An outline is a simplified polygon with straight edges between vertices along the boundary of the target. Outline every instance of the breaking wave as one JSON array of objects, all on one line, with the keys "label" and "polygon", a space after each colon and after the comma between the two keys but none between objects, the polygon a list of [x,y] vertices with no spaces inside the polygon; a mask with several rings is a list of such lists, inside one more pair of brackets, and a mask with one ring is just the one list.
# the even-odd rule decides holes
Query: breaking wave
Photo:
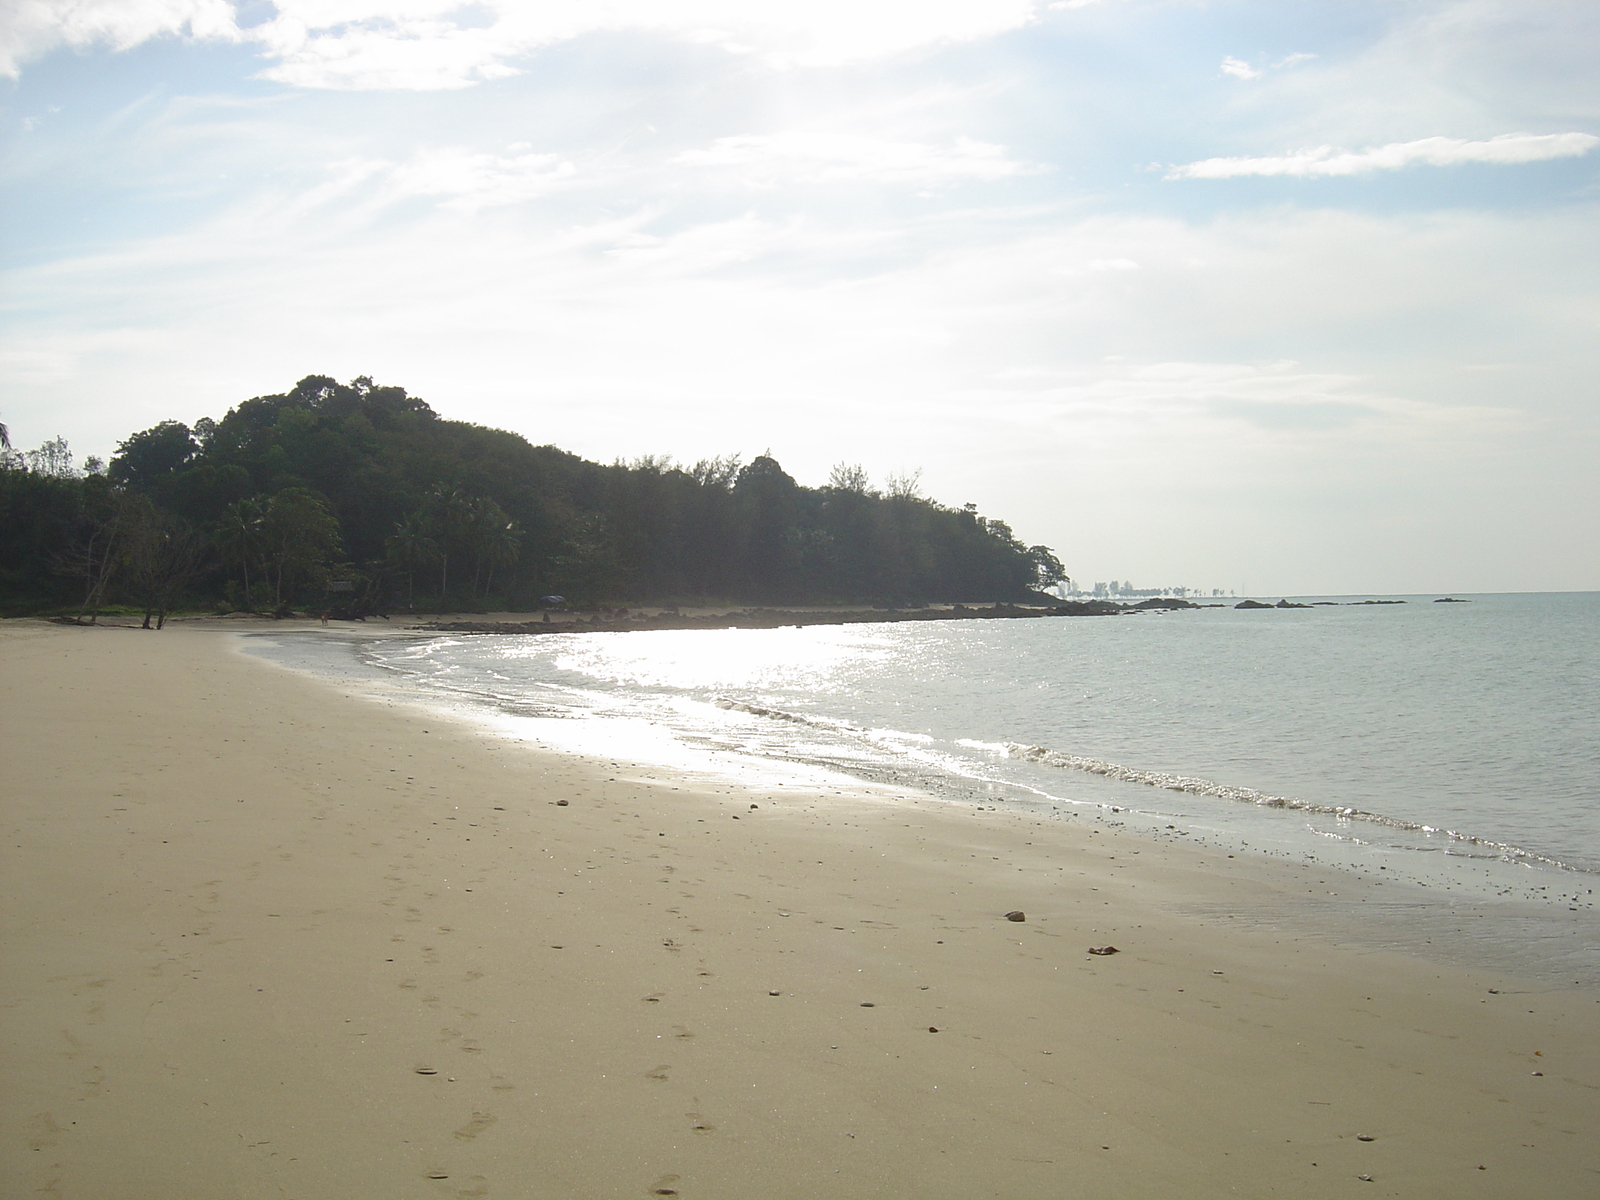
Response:
[{"label": "breaking wave", "polygon": [[1008,742],[998,745],[1008,757],[1063,769],[1076,770],[1120,781],[1175,791],[1215,797],[1259,806],[1367,822],[1388,828],[1444,837],[1503,856],[1573,870],[1560,861],[1511,845],[1448,829],[1399,819],[1352,807],[1320,804],[1195,777],[1156,771],[1145,771],[1114,763],[1037,746]]},{"label": "breaking wave", "polygon": [[[957,745],[1045,767],[1078,771],[1125,783],[1222,799],[1267,808],[1369,823],[1379,827],[1443,838],[1460,845],[1473,847],[1493,857],[1577,870],[1559,860],[1514,845],[1427,824],[1400,819],[1354,807],[1322,804],[1196,777],[1160,771],[1150,771],[1041,746],[1012,742],[983,742],[961,738]],[[814,716],[719,696],[712,702],[719,708],[797,724],[832,733],[876,742],[926,739],[913,735],[874,730],[825,717]]]}]

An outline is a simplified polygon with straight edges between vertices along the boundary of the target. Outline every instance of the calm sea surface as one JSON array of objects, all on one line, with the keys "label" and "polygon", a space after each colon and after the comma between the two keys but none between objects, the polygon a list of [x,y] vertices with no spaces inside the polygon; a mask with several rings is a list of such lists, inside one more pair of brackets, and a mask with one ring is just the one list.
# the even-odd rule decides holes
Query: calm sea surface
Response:
[{"label": "calm sea surface", "polygon": [[1600,871],[1600,594],[1470,595],[1468,603],[1354,604],[1266,611],[1223,608],[1115,617],[528,636],[253,637],[251,648],[281,662],[403,693],[550,746],[706,775],[865,781],[910,786],[960,803],[1024,807],[1063,818],[1107,821],[1219,848],[1329,863],[1483,898],[1509,895],[1592,912]]}]

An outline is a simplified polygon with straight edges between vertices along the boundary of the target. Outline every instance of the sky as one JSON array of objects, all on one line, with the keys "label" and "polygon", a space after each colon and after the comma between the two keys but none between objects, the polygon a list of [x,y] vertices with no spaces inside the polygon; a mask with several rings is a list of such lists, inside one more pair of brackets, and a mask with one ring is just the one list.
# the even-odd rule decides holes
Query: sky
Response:
[{"label": "sky", "polygon": [[919,471],[923,494],[1006,520],[1026,543],[1051,545],[1079,585],[1110,579],[1271,595],[1600,589],[1600,7],[1591,0],[515,0],[0,0],[0,417],[21,449],[66,436],[80,460],[166,418],[192,422],[315,373],[403,386],[444,416],[508,429],[599,461],[771,454],[803,484],[822,485],[834,463],[860,464],[876,483]]}]

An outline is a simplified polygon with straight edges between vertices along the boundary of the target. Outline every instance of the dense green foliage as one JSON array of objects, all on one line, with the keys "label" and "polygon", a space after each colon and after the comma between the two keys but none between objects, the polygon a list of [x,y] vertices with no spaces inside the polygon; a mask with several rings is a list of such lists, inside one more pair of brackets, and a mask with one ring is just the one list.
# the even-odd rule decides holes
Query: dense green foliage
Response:
[{"label": "dense green foliage", "polygon": [[0,598],[9,612],[120,599],[162,614],[177,593],[267,612],[329,604],[348,609],[529,607],[551,592],[582,602],[717,599],[764,603],[978,601],[1020,599],[1060,578],[1061,567],[1046,547],[1023,547],[1005,524],[919,497],[903,480],[886,495],[869,489],[859,469],[837,467],[828,487],[802,488],[771,458],[705,460],[689,468],[654,459],[604,466],[501,430],[443,419],[404,389],[311,376],[286,393],[248,399],[217,421],[165,422],[124,439],[104,475],[74,473],[63,443],[50,463],[11,453],[0,476]]}]

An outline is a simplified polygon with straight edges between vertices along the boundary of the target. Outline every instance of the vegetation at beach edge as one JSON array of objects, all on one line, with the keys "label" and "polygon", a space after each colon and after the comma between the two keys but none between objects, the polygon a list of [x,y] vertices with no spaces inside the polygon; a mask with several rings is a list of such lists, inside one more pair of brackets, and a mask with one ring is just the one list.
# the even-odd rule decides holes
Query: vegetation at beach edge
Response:
[{"label": "vegetation at beach edge", "polygon": [[217,420],[165,421],[125,438],[108,464],[89,459],[80,469],[60,438],[26,453],[0,445],[0,613],[94,613],[129,605],[157,628],[176,607],[260,612],[327,611],[353,616],[392,611],[481,611],[537,608],[541,596],[560,593],[579,605],[720,600],[754,604],[988,602],[1032,599],[1065,576],[1049,547],[1023,545],[1004,522],[921,496],[914,475],[873,488],[861,467],[839,464],[822,487],[801,486],[770,456],[708,458],[687,466],[658,456],[602,465],[506,431],[443,418],[402,387],[308,375],[287,392],[248,399]]}]

